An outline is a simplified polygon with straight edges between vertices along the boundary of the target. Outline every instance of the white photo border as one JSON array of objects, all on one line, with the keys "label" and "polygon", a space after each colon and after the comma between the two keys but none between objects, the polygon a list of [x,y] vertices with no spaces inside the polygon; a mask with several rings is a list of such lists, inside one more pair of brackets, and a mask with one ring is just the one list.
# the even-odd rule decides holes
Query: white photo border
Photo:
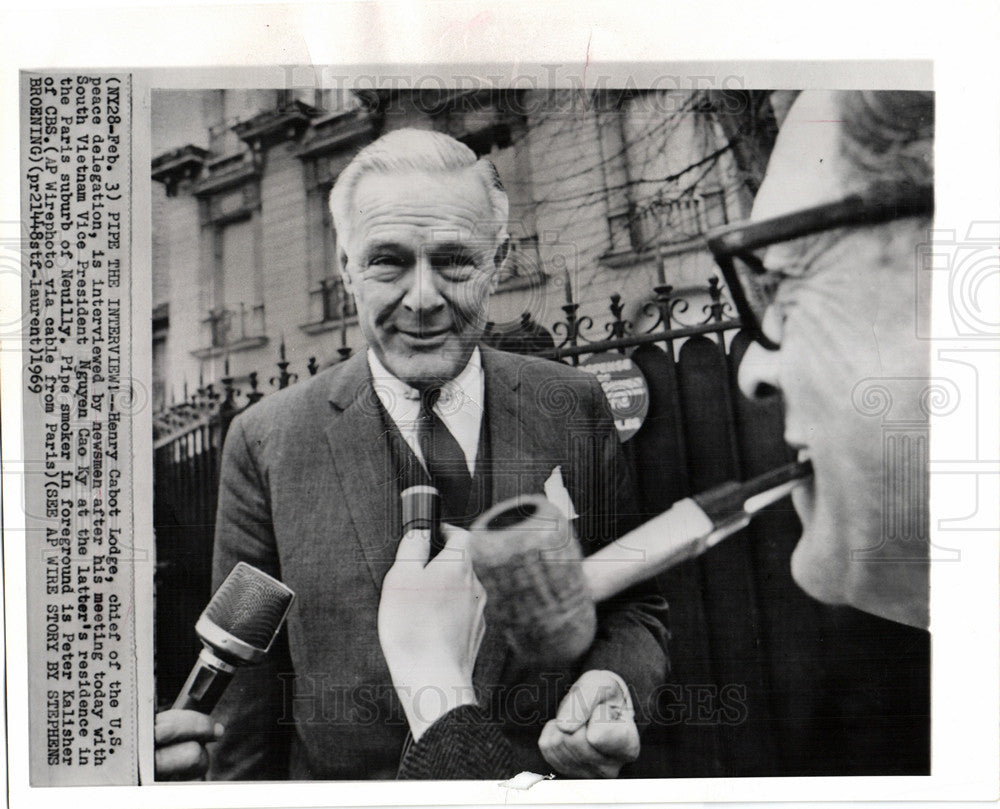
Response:
[{"label": "white photo border", "polygon": [[[166,4],[153,8],[93,8],[55,12],[36,2],[30,10],[3,13],[4,30],[9,32],[2,87],[8,109],[18,109],[18,69],[133,70],[133,267],[150,267],[149,224],[149,91],[157,87],[279,86],[290,64],[336,76],[432,74],[551,77],[553,64],[567,82],[592,83],[598,75],[642,75],[722,76],[743,72],[746,88],[860,87],[934,88],[937,94],[936,228],[963,233],[977,221],[995,238],[1000,218],[1000,73],[994,53],[1000,11],[977,1],[933,12],[869,1],[842,3],[825,15],[777,2],[759,7],[730,2],[676,9],[628,8],[619,3],[555,3],[543,10],[531,3],[262,5],[195,8]],[[932,775],[926,777],[689,779],[601,782],[545,781],[522,793],[492,783],[333,783],[253,785],[155,785],[142,788],[69,788],[41,791],[28,788],[25,641],[23,516],[20,520],[20,366],[17,341],[5,340],[2,353],[5,618],[7,638],[7,762],[11,805],[127,806],[232,806],[572,804],[729,801],[996,799],[998,751],[997,536],[989,530],[948,531],[946,545],[961,550],[960,564],[932,566],[933,695]],[[940,535],[935,516],[968,485],[976,469],[998,481],[996,340],[970,343],[951,333],[947,278],[940,278],[934,289],[935,334],[947,340],[935,353],[932,374],[947,373],[943,351],[967,351],[976,361],[979,400],[992,406],[977,426],[934,419],[931,457],[947,457],[948,448],[967,444],[969,429],[978,429],[977,455],[966,470],[933,478],[932,539]],[[19,222],[16,170],[18,115],[10,114],[1,125],[8,158],[0,222]],[[139,650],[139,676],[151,685],[140,706],[140,721],[152,728],[152,598],[137,603],[137,634],[149,639],[148,655]],[[147,412],[135,420],[135,491],[151,499],[150,425]],[[134,311],[150,306],[149,275],[135,274]],[[19,301],[19,279],[1,276],[0,301]],[[135,319],[135,345],[150,345],[150,323],[140,316]],[[135,353],[135,376],[150,378],[148,352]],[[998,513],[995,484],[980,508],[986,514]],[[152,770],[148,745],[141,765],[147,781]]]}]

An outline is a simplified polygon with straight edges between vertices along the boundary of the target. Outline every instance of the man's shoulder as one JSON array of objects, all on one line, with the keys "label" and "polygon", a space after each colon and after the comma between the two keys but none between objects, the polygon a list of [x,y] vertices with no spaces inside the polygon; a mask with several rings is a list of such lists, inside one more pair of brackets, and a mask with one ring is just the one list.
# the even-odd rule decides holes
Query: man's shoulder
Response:
[{"label": "man's shoulder", "polygon": [[238,423],[244,430],[254,432],[293,427],[300,424],[315,425],[316,420],[331,410],[331,401],[336,391],[349,384],[350,379],[363,377],[363,355],[358,355],[348,360],[323,370],[305,380],[296,382],[283,389],[268,395],[239,414],[234,421],[234,425]]},{"label": "man's shoulder", "polygon": [[495,348],[483,346],[482,350],[484,368],[495,367],[518,373],[522,379],[564,379],[588,382],[594,379],[593,375],[565,363],[543,357],[537,357],[530,354],[515,354]]},{"label": "man's shoulder", "polygon": [[482,349],[484,360],[484,367],[488,372],[493,368],[509,375],[519,383],[536,385],[543,384],[550,385],[563,384],[590,390],[595,385],[595,377],[591,374],[562,362],[536,356],[516,354],[486,347]]}]

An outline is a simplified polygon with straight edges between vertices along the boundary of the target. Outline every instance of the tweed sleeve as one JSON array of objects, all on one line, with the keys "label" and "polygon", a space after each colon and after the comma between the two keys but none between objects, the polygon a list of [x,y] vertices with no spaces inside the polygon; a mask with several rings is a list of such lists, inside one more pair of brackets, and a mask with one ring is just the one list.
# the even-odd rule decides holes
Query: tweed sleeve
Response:
[{"label": "tweed sleeve", "polygon": [[450,711],[431,725],[423,735],[406,750],[397,776],[398,780],[485,780],[511,777],[516,774],[515,756],[511,745],[501,733],[499,725],[490,721],[482,709],[474,705],[464,705]]}]

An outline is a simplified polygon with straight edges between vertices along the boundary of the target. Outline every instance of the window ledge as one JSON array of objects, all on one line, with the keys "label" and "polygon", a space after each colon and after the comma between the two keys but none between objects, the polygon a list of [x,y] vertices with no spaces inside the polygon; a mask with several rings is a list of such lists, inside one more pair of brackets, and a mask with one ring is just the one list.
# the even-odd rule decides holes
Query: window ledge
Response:
[{"label": "window ledge", "polygon": [[535,288],[548,285],[549,277],[545,274],[540,272],[536,274],[528,276],[516,276],[500,282],[493,294],[498,295],[511,291]]},{"label": "window ledge", "polygon": [[636,262],[654,260],[661,255],[667,257],[707,249],[705,237],[699,236],[685,241],[663,246],[661,253],[659,248],[654,246],[638,252],[631,249],[608,252],[602,255],[599,260],[603,265],[613,269],[630,268],[634,266]]},{"label": "window ledge", "polygon": [[269,341],[268,337],[264,335],[244,338],[230,343],[223,346],[212,346],[191,351],[191,355],[199,359],[208,359],[257,348],[267,345]]},{"label": "window ledge", "polygon": [[312,322],[299,325],[300,330],[307,334],[312,335],[338,330],[344,327],[357,324],[357,316],[349,316],[346,321],[339,318]]}]

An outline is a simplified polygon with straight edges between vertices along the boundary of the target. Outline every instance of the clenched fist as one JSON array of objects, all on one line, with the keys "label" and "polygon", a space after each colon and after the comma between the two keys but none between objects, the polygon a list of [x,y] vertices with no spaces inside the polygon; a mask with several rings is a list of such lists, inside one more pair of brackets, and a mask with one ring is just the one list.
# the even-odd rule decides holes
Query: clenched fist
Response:
[{"label": "clenched fist", "polygon": [[590,670],[581,675],[561,702],[555,718],[546,723],[538,743],[543,757],[559,773],[566,776],[584,778],[616,778],[623,765],[636,760],[640,750],[639,736],[628,694],[623,689],[619,678],[610,672],[601,670]]}]

